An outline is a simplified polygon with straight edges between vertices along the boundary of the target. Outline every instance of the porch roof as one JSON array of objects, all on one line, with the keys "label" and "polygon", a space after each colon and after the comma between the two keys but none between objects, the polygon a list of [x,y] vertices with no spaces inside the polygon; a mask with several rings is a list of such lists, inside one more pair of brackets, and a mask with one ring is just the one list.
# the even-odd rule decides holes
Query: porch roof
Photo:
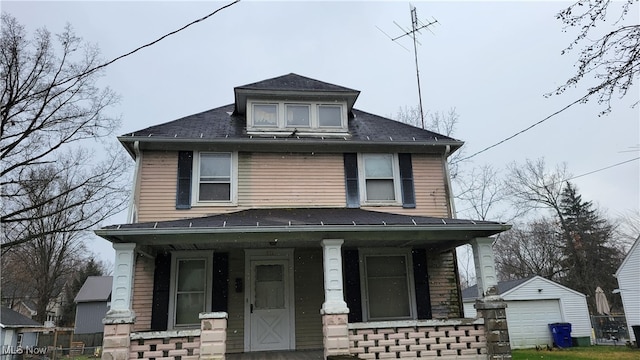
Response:
[{"label": "porch roof", "polygon": [[142,245],[167,249],[201,249],[242,247],[257,248],[273,246],[284,247],[318,246],[321,239],[344,239],[344,246],[419,246],[432,245],[453,247],[466,243],[476,237],[487,237],[509,229],[510,225],[498,222],[405,215],[359,209],[341,208],[266,208],[262,209],[248,209],[230,213],[168,221],[136,223],[107,226],[94,233],[114,243],[132,242]]}]

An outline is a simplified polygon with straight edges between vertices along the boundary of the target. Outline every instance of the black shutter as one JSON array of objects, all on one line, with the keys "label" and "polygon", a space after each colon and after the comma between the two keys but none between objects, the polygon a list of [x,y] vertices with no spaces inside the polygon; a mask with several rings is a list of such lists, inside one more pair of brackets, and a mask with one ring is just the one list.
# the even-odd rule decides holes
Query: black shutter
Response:
[{"label": "black shutter", "polygon": [[177,191],[176,194],[176,209],[191,209],[191,193],[193,158],[193,151],[180,151],[178,157]]},{"label": "black shutter", "polygon": [[360,208],[360,203],[358,185],[358,176],[357,153],[345,153],[344,156],[345,183],[346,189],[346,198],[347,208]]},{"label": "black shutter", "polygon": [[345,299],[349,310],[348,319],[349,323],[362,322],[362,305],[360,284],[359,261],[359,257],[358,250],[343,250],[343,262],[345,293]]},{"label": "black shutter", "polygon": [[168,319],[170,282],[171,264],[171,254],[157,254],[155,261],[153,296],[151,323],[151,330],[158,331],[163,331],[167,330]]},{"label": "black shutter", "polygon": [[213,261],[213,275],[212,298],[212,311],[217,312],[228,312],[228,291],[229,287],[228,268],[228,253],[220,253],[214,252]]},{"label": "black shutter", "polygon": [[411,154],[407,153],[398,153],[400,175],[401,181],[402,198],[403,204],[403,208],[416,208],[414,185],[412,169]]},{"label": "black shutter", "polygon": [[427,268],[427,258],[425,249],[413,249],[412,252],[413,267],[415,291],[416,296],[417,316],[418,319],[431,319],[432,317],[430,298],[429,283]]}]

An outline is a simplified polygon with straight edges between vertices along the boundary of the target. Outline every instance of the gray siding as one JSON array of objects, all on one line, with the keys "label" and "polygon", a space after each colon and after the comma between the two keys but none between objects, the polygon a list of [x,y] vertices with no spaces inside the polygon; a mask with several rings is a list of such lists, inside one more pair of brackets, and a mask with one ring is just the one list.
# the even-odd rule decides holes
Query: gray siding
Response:
[{"label": "gray siding", "polygon": [[82,334],[103,332],[104,326],[102,322],[108,309],[106,302],[86,302],[86,303],[77,303],[76,313],[75,334]]}]

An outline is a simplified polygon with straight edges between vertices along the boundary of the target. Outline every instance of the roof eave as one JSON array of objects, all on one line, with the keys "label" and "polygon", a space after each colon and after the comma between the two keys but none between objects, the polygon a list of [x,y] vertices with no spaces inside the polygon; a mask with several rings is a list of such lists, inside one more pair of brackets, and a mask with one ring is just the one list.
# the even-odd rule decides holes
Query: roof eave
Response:
[{"label": "roof eave", "polygon": [[294,151],[333,152],[342,150],[357,151],[380,151],[386,149],[397,152],[434,153],[442,154],[446,153],[447,146],[450,150],[449,155],[459,149],[465,143],[457,140],[409,141],[357,141],[346,139],[327,138],[323,139],[308,138],[302,139],[275,138],[267,138],[213,139],[209,138],[185,139],[158,137],[119,136],[118,139],[132,157],[135,158],[134,142],[138,141],[142,150],[165,150],[206,149],[212,146],[222,146],[229,149],[260,152],[284,150],[289,152]]}]

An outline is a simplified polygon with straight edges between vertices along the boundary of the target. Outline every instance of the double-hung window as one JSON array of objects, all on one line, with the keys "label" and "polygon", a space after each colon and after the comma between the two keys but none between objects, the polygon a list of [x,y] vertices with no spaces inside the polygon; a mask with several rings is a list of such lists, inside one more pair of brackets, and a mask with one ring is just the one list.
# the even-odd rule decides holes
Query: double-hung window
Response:
[{"label": "double-hung window", "polygon": [[361,284],[364,301],[363,306],[365,321],[410,319],[414,318],[415,308],[411,257],[409,251],[400,251],[393,253],[369,251],[362,251],[360,264],[363,280]]},{"label": "double-hung window", "polygon": [[196,191],[197,202],[229,202],[233,201],[233,185],[234,162],[232,153],[219,153],[199,152],[197,171],[198,171]]},{"label": "double-hung window", "polygon": [[394,204],[399,203],[400,195],[398,160],[396,154],[372,154],[366,153],[360,155],[361,183],[361,198],[364,199],[364,203],[377,204]]},{"label": "double-hung window", "polygon": [[200,325],[199,314],[208,310],[211,305],[211,252],[176,252],[173,257],[171,281],[170,314],[170,320],[172,327],[190,327]]}]

